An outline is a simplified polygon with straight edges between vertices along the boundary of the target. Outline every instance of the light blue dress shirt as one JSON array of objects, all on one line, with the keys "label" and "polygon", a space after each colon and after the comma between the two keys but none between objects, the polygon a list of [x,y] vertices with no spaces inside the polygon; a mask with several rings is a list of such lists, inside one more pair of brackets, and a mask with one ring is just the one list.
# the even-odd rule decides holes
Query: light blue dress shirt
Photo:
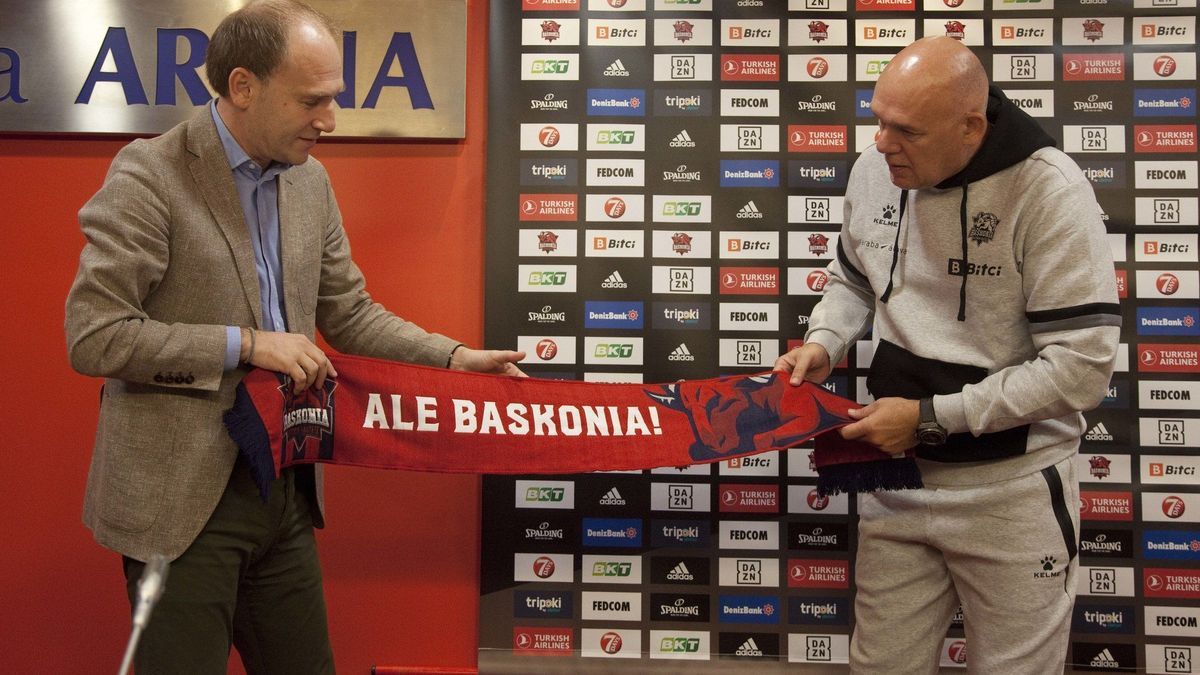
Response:
[{"label": "light blue dress shirt", "polygon": [[[217,98],[211,102],[211,113],[229,163],[254,251],[264,330],[286,332],[287,328],[284,312],[280,247],[280,228],[278,206],[278,176],[292,165],[272,162],[265,170],[249,157],[234,138],[217,112]],[[241,348],[241,327],[228,326],[224,366],[227,371],[237,366]]]}]

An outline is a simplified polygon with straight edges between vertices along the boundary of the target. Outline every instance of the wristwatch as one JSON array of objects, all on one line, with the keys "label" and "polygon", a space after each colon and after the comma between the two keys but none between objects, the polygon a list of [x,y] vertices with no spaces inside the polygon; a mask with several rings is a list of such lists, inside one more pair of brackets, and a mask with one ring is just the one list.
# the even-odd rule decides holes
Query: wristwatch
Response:
[{"label": "wristwatch", "polygon": [[925,445],[936,446],[944,444],[947,438],[947,430],[937,422],[931,397],[919,400],[919,421],[916,431],[916,435],[920,443]]}]

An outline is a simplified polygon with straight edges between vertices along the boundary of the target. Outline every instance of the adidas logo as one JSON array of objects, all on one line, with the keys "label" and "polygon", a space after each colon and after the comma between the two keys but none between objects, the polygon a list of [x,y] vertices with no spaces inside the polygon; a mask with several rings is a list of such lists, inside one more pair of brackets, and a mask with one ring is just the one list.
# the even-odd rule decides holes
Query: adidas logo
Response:
[{"label": "adidas logo", "polygon": [[619,272],[620,271],[614,271],[601,283],[601,287],[605,289],[628,289],[628,284],[623,279]]},{"label": "adidas logo", "polygon": [[599,501],[599,505],[612,506],[622,506],[626,505],[626,501],[619,492],[616,487],[612,487]]},{"label": "adidas logo", "polygon": [[1108,648],[1105,648],[1091,660],[1089,666],[1093,667],[1120,668],[1120,663],[1116,661]]},{"label": "adidas logo", "polygon": [[1085,440],[1094,441],[1112,441],[1115,439],[1107,429],[1103,423],[1098,423],[1084,436]]},{"label": "adidas logo", "polygon": [[669,143],[669,147],[676,148],[696,148],[696,143],[691,138],[686,129],[679,132]]},{"label": "adidas logo", "polygon": [[673,581],[694,581],[695,577],[694,576],[683,562],[679,562],[666,576],[666,579]]},{"label": "adidas logo", "polygon": [[735,652],[735,655],[740,656],[756,656],[760,657],[764,655],[762,651],[757,645],[753,638],[749,638],[739,646]]},{"label": "adidas logo", "polygon": [[736,217],[740,219],[759,219],[763,218],[763,214],[758,208],[752,200],[748,202],[737,212]]},{"label": "adidas logo", "polygon": [[631,74],[625,67],[620,59],[616,59],[603,71],[603,75],[609,77],[627,77]]},{"label": "adidas logo", "polygon": [[682,343],[668,355],[668,361],[672,361],[691,362],[695,361],[695,357],[691,353],[685,343]]}]

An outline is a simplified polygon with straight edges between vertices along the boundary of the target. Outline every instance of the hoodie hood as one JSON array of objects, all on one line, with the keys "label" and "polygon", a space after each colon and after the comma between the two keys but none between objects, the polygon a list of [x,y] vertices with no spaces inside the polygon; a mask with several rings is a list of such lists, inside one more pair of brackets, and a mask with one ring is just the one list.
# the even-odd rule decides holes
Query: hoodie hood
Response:
[{"label": "hoodie hood", "polygon": [[989,86],[989,96],[986,113],[989,129],[982,144],[965,168],[935,186],[941,189],[954,188],[980,180],[1012,166],[1024,160],[1040,148],[1056,146],[1056,141],[1044,131],[1032,117],[1009,100],[997,85]]},{"label": "hoodie hood", "polygon": [[[962,263],[965,270],[969,257],[968,234],[968,185],[988,177],[1023,161],[1039,149],[1056,145],[1055,140],[1045,132],[1033,118],[1009,100],[998,86],[989,85],[989,97],[985,115],[988,122],[988,132],[979,148],[964,169],[934,186],[939,189],[959,188],[961,192],[960,209],[960,233],[962,245]],[[893,289],[893,277],[898,261],[900,230],[906,208],[908,191],[902,189],[899,204],[899,217],[888,284],[880,299],[887,304]],[[967,274],[963,273],[961,280],[957,321],[965,321]]]}]

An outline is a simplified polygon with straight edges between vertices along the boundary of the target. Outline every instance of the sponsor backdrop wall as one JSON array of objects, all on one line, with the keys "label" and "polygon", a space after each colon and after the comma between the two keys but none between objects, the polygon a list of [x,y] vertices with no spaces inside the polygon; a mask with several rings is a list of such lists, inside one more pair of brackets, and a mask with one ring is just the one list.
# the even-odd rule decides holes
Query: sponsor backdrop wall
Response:
[{"label": "sponsor backdrop wall", "polygon": [[[826,280],[824,268],[836,247],[848,170],[859,152],[871,146],[876,125],[869,110],[873,83],[899,48],[924,35],[950,35],[974,47],[994,81],[1049,130],[1092,180],[1110,234],[1125,321],[1119,364],[1103,406],[1090,412],[1078,462],[1083,482],[1081,570],[1069,657],[1077,670],[1145,670],[1152,673],[1191,673],[1200,669],[1200,456],[1200,398],[1195,0],[527,0],[492,4],[486,342],[528,350],[527,371],[538,377],[649,383],[765,370],[801,337]],[[808,448],[738,461],[639,473],[485,479],[479,664],[485,669],[576,668],[615,658],[644,669],[678,670],[684,658],[703,670],[727,659],[785,663],[845,664],[853,621],[854,501],[816,496]],[[835,370],[829,388],[867,402],[864,379],[873,351],[868,339]],[[960,620],[947,627],[941,664],[961,668],[970,659]]]}]

